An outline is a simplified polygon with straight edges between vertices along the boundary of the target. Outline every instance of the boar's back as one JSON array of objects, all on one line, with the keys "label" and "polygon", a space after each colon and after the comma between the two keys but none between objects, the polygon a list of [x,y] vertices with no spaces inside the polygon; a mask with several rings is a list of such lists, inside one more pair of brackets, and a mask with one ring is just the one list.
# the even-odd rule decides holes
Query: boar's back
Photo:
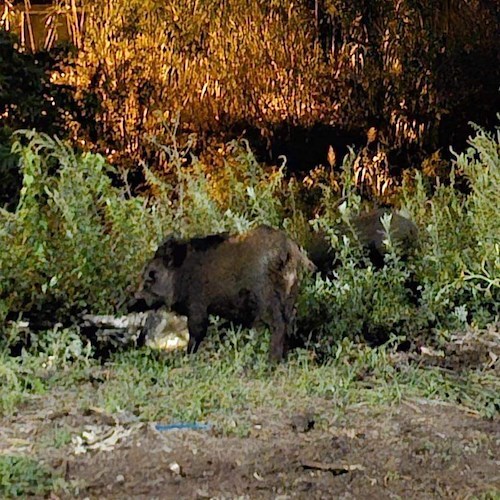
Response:
[{"label": "boar's back", "polygon": [[381,264],[383,264],[383,256],[386,252],[384,241],[386,237],[385,231],[381,219],[386,215],[391,215],[390,231],[392,239],[402,248],[403,254],[407,254],[414,248],[417,243],[418,237],[418,231],[416,225],[410,220],[392,211],[383,209],[378,209],[356,217],[352,221],[357,233],[360,243],[367,248],[370,252],[371,257],[382,259]]}]

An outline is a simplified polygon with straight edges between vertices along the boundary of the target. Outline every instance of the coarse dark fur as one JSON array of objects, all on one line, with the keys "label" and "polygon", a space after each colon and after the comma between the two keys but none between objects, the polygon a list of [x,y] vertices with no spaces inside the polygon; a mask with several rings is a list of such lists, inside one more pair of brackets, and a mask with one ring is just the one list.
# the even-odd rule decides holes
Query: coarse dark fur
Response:
[{"label": "coarse dark fur", "polygon": [[301,269],[313,270],[314,266],[294,242],[282,231],[266,226],[260,226],[242,235],[231,236],[225,233],[190,239],[167,238],[159,247],[153,259],[146,265],[141,286],[128,308],[134,310],[155,308],[164,305],[176,312],[187,316],[189,333],[188,353],[196,352],[207,331],[209,314],[213,314],[247,327],[262,323],[268,325],[271,330],[270,358],[274,361],[281,360],[285,352],[287,338],[293,331],[295,320],[295,306]]},{"label": "coarse dark fur", "polygon": [[[414,250],[418,244],[418,229],[412,221],[389,209],[377,209],[351,218],[351,225],[355,232],[358,240],[365,250],[370,260],[375,267],[380,268],[384,265],[384,259],[387,252],[384,242],[387,236],[381,220],[384,215],[391,215],[390,234],[393,242],[399,249],[403,258],[408,257]],[[328,275],[338,263],[335,253],[323,232],[320,231],[313,233],[306,247],[312,261],[323,275]],[[341,232],[348,234],[352,230],[348,227],[343,227]]]}]

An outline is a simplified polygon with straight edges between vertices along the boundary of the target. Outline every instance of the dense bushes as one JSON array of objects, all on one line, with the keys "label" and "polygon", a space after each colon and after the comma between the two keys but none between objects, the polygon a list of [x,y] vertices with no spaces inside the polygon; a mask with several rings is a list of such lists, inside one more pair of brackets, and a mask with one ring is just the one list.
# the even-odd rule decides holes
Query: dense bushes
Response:
[{"label": "dense bushes", "polygon": [[[78,154],[65,143],[36,132],[17,133],[13,152],[19,156],[23,180],[19,203],[14,214],[1,210],[0,246],[4,249],[0,256],[2,275],[0,282],[0,313],[2,317],[23,312],[32,316],[49,317],[53,320],[67,318],[70,313],[85,310],[104,313],[114,312],[127,298],[127,286],[135,282],[146,257],[152,253],[163,236],[173,230],[185,235],[225,230],[240,231],[262,222],[278,225],[283,221],[283,202],[278,194],[284,181],[282,170],[265,173],[245,147],[234,143],[228,147],[233,160],[226,170],[227,178],[211,182],[204,176],[202,164],[195,159],[188,168],[183,161],[185,152],[172,147],[162,148],[175,174],[171,184],[159,179],[145,168],[145,174],[155,195],[151,200],[128,196],[126,183],[123,187],[114,187],[111,177],[118,179],[115,169],[106,163],[102,156],[90,153]],[[239,168],[231,168],[235,162]]]},{"label": "dense bushes", "polygon": [[[398,259],[396,247],[388,253],[386,266],[378,271],[360,257],[358,248],[339,231],[330,229],[332,245],[340,257],[341,265],[335,270],[334,280],[324,280],[317,277],[315,283],[309,284],[302,298],[303,316],[311,338],[318,347],[328,347],[332,341],[346,335],[364,337],[375,342],[389,338],[391,334],[415,337],[421,330],[462,328],[471,323],[480,326],[498,318],[500,299],[500,223],[497,215],[500,208],[498,193],[500,185],[500,136],[497,128],[496,134],[489,134],[478,128],[467,151],[457,156],[453,163],[451,184],[438,184],[432,190],[420,173],[416,171],[403,187],[401,198],[402,210],[416,222],[420,230],[420,243],[416,256],[405,265]],[[348,223],[351,208],[357,209],[360,199],[349,190],[349,184],[344,182],[349,201],[336,214],[325,211],[319,223],[328,228],[339,227],[339,222]],[[455,174],[463,175],[468,182],[469,194],[463,194],[454,184]],[[331,193],[325,189],[323,207],[331,206]],[[409,284],[417,287],[416,294],[407,288]],[[351,179],[348,168],[344,180]]]},{"label": "dense bushes", "polygon": [[474,320],[480,323],[486,318],[490,319],[499,314],[500,294],[500,223],[498,217],[500,202],[498,195],[500,183],[500,138],[499,129],[493,134],[488,134],[479,129],[470,141],[470,149],[457,156],[454,166],[455,173],[465,176],[469,186],[470,194],[462,194],[455,187],[453,174],[451,185],[438,185],[431,199],[426,199],[422,177],[417,173],[413,186],[408,185],[405,190],[406,206],[423,229],[421,256],[417,264],[417,274],[423,288],[423,299],[430,312],[441,320],[451,314],[463,322]]},{"label": "dense bushes", "polygon": [[[10,312],[30,312],[60,320],[70,311],[91,307],[103,311],[111,311],[116,307],[124,292],[124,285],[139,257],[135,249],[145,246],[147,232],[144,228],[143,208],[139,199],[125,200],[120,189],[114,188],[108,175],[112,170],[99,155],[86,154],[78,156],[68,146],[47,136],[28,132],[14,144],[13,149],[20,157],[23,180],[19,203],[15,213],[2,212],[1,244],[3,251],[1,255],[3,276],[0,283],[2,300],[3,316]],[[20,141],[26,139],[30,142],[23,147]]]},{"label": "dense bushes", "polygon": [[[14,214],[1,210],[0,303],[2,317],[23,312],[34,316],[49,312],[54,320],[84,309],[97,313],[114,312],[126,299],[143,263],[166,233],[173,231],[186,235],[226,230],[241,231],[259,222],[282,226],[304,244],[310,229],[298,202],[298,187],[295,182],[286,180],[282,169],[266,170],[258,164],[245,143],[229,143],[218,178],[204,174],[205,165],[194,157],[186,164],[187,151],[171,147],[160,147],[174,175],[170,184],[144,169],[151,187],[151,198],[128,196],[126,186],[116,187],[109,176],[117,176],[101,155],[76,153],[64,143],[40,134],[30,132],[18,135],[13,149],[20,156],[23,181],[20,202]],[[352,188],[352,157],[347,159],[340,182],[347,200],[337,209],[333,203],[334,194],[328,184],[323,185],[319,212],[312,224],[326,228],[341,263],[331,280],[317,277],[305,286],[300,307],[302,334],[309,335],[320,346],[327,346],[344,336],[366,336],[374,340],[393,334],[415,335],[431,326],[455,328],[468,322],[483,324],[498,316],[500,261],[500,230],[498,220],[499,138],[478,129],[469,150],[457,157],[454,167],[465,175],[470,185],[470,194],[463,194],[452,185],[437,185],[430,197],[419,173],[408,181],[402,195],[403,208],[420,227],[421,244],[417,255],[408,263],[401,262],[390,241],[386,267],[377,271],[362,255],[355,241],[336,229],[341,221],[348,224],[349,216],[361,210],[361,201]],[[406,286],[410,278],[419,285],[417,296],[409,293]]]}]

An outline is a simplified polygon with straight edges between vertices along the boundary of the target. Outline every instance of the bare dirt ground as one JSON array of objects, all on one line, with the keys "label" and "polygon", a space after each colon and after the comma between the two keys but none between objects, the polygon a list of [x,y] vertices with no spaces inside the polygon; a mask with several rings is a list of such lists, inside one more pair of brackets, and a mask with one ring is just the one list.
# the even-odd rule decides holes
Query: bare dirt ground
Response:
[{"label": "bare dirt ground", "polygon": [[[281,409],[279,400],[255,411],[231,415],[235,428],[222,432],[218,427],[202,430],[159,430],[155,424],[140,422],[136,416],[125,412],[113,414],[85,405],[82,391],[93,392],[92,383],[65,390],[56,388],[43,396],[33,396],[12,415],[0,419],[0,455],[31,457],[63,476],[67,489],[51,493],[50,498],[137,499],[320,499],[343,498],[368,499],[388,498],[421,499],[438,498],[500,500],[500,413],[491,419],[482,418],[477,412],[455,404],[433,400],[409,398],[403,391],[399,405],[356,404],[340,411],[324,398],[309,398],[308,407],[296,412]],[[423,347],[406,352],[396,352],[391,360],[395,368],[403,370],[411,363],[416,363],[424,369],[434,367],[467,376],[473,373],[498,373],[498,334],[496,329],[479,335],[466,333],[455,338],[440,351]],[[301,408],[300,400],[295,402],[294,408]],[[159,406],[169,401],[157,400]]]},{"label": "bare dirt ground", "polygon": [[[153,425],[136,422],[125,415],[111,416],[97,410],[83,413],[76,409],[59,411],[44,407],[42,398],[38,404],[0,423],[0,453],[24,453],[36,457],[57,470],[71,483],[79,485],[77,496],[81,498],[110,499],[140,498],[147,499],[210,498],[223,499],[246,498],[250,499],[409,498],[496,498],[500,491],[500,419],[487,420],[454,405],[421,400],[408,401],[392,407],[359,406],[348,409],[341,418],[335,419],[323,400],[321,408],[295,415],[280,414],[278,410],[250,417],[251,427],[244,437],[224,436],[213,430],[204,431],[180,430],[158,431]],[[58,447],[49,441],[60,429],[70,429],[72,440]],[[69,498],[74,495],[59,494],[50,498]]]}]

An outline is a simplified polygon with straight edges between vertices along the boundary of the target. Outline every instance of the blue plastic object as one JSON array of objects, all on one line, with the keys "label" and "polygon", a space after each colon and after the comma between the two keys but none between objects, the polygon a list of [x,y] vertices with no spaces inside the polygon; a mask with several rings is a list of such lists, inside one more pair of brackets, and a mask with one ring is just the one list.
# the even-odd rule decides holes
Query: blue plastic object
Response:
[{"label": "blue plastic object", "polygon": [[208,430],[212,427],[210,424],[198,423],[173,423],[171,424],[156,424],[154,428],[158,431],[166,431],[182,429],[195,430]]}]

